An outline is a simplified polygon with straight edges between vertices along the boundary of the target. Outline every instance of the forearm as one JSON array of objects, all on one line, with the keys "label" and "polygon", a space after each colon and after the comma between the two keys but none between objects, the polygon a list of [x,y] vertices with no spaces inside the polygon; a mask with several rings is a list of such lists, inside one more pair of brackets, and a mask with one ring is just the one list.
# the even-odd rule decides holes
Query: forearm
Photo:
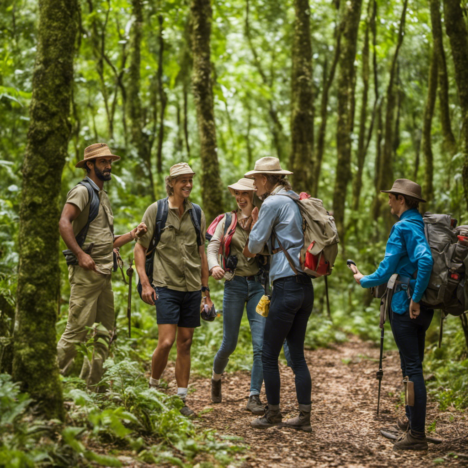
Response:
[{"label": "forearm", "polygon": [[70,221],[66,219],[61,219],[59,223],[59,231],[62,238],[67,246],[73,253],[77,258],[80,254],[84,253],[80,246],[79,246],[77,242],[74,234],[72,225]]},{"label": "forearm", "polygon": [[386,256],[380,264],[378,269],[372,274],[361,278],[360,283],[362,287],[367,288],[378,286],[382,284],[387,283],[390,278],[395,272],[400,257],[396,255]]},{"label": "forearm", "polygon": [[412,299],[415,303],[419,303],[423,295],[429,284],[430,279],[432,270],[433,262],[431,256],[430,260],[426,259],[421,259],[418,263],[418,269],[415,287],[413,292]]},{"label": "forearm", "polygon": [[113,246],[114,248],[118,248],[134,240],[136,236],[135,235],[135,230],[133,230],[128,233],[119,236],[115,236]]},{"label": "forearm", "polygon": [[209,271],[208,267],[208,263],[205,251],[203,246],[200,247],[201,268],[201,279],[202,287],[208,287]]},{"label": "forearm", "polygon": [[220,245],[220,239],[216,238],[213,235],[213,237],[209,244],[208,243],[207,251],[208,271],[210,271],[216,266],[220,266],[218,260],[218,256]]},{"label": "forearm", "polygon": [[136,269],[142,286],[150,285],[149,279],[148,279],[145,268],[146,258],[146,249],[142,245],[137,243],[134,249],[134,256]]}]

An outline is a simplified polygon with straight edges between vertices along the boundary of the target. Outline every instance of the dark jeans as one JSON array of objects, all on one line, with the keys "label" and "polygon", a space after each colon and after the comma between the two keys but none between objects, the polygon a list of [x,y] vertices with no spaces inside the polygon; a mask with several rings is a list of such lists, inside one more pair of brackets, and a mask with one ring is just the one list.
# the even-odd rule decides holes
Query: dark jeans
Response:
[{"label": "dark jeans", "polygon": [[288,345],[291,363],[295,376],[296,393],[299,404],[311,405],[311,379],[309,370],[304,357],[304,343],[307,323],[313,307],[314,295],[311,279],[304,275],[283,278],[275,280],[269,312],[265,325],[262,356],[264,379],[267,400],[270,405],[278,405],[280,401],[280,377],[278,363],[279,355],[285,339]]},{"label": "dark jeans", "polygon": [[421,306],[421,311],[419,316],[415,319],[410,318],[409,311],[402,315],[394,313],[391,314],[391,326],[394,337],[399,350],[403,377],[408,376],[410,381],[414,382],[415,403],[413,407],[406,406],[406,413],[410,422],[411,429],[418,432],[425,432],[425,425],[427,397],[422,365],[424,357],[425,341],[426,332],[429,327],[433,317],[434,311]]}]

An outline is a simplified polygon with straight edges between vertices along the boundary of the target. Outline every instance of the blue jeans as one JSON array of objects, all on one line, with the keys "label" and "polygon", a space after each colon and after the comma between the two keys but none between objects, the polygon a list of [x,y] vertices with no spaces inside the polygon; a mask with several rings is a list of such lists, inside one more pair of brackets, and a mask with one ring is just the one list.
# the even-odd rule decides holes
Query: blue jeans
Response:
[{"label": "blue jeans", "polygon": [[264,339],[262,357],[266,395],[269,405],[278,405],[280,401],[280,377],[278,363],[278,358],[285,339],[287,343],[289,352],[289,358],[295,377],[296,393],[299,404],[311,405],[311,376],[304,355],[304,343],[307,325],[313,307],[314,295],[311,279],[303,275],[278,279],[274,283],[272,298],[264,332]]},{"label": "blue jeans", "polygon": [[424,357],[425,341],[426,332],[429,327],[433,317],[434,311],[421,306],[421,311],[419,316],[415,319],[410,318],[409,311],[401,315],[394,313],[391,314],[391,326],[394,337],[400,353],[401,366],[403,377],[408,376],[410,381],[414,383],[415,402],[413,407],[406,406],[406,414],[410,422],[411,429],[418,432],[425,433],[425,421],[426,415],[427,395],[422,366]]},{"label": "blue jeans", "polygon": [[223,303],[223,340],[221,346],[216,355],[214,360],[213,369],[216,374],[222,374],[228,363],[230,355],[235,351],[237,344],[245,303],[247,303],[247,314],[250,325],[253,349],[253,365],[251,375],[251,382],[250,395],[256,395],[260,394],[263,378],[263,373],[261,356],[265,323],[265,318],[256,313],[256,307],[261,298],[264,293],[261,283],[239,276],[235,276],[232,280],[225,283]]}]

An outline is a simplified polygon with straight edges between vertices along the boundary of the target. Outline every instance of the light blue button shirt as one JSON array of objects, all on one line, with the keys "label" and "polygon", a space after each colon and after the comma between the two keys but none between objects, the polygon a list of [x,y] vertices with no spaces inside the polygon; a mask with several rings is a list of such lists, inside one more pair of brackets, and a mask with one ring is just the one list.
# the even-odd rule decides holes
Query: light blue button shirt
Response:
[{"label": "light blue button shirt", "polygon": [[[281,193],[291,195],[299,199],[298,195],[292,191],[288,191],[281,189],[278,194],[269,196],[263,203],[259,212],[259,217],[250,234],[248,247],[251,253],[260,253],[263,249],[266,243],[271,254],[272,251],[271,238],[273,229],[282,246],[287,250],[293,260],[295,266],[298,271],[302,271],[299,260],[300,252],[303,246],[303,242],[302,217],[298,208],[293,200],[285,196],[278,195]],[[272,282],[278,279],[295,275],[284,253],[281,251],[271,256],[270,281]],[[276,242],[272,249],[280,248],[276,240]]]}]

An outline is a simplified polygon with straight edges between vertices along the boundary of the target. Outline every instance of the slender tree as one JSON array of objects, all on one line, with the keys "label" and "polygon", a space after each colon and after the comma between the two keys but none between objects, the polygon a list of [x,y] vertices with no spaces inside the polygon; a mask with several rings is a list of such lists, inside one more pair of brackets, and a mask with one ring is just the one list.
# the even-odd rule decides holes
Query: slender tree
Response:
[{"label": "slender tree", "polygon": [[381,205],[378,192],[386,187],[390,187],[393,181],[393,158],[395,118],[396,99],[395,84],[397,77],[398,56],[403,43],[407,8],[409,0],[405,0],[403,6],[399,26],[396,48],[392,60],[389,81],[386,92],[386,99],[385,120],[383,124],[384,139],[384,143],[379,170],[377,188],[377,194],[374,200],[374,210],[373,208],[374,219],[377,219],[380,212]]},{"label": "slender tree", "polygon": [[312,80],[312,48],[311,41],[309,0],[295,0],[294,4],[295,10],[295,18],[292,57],[291,102],[292,109],[291,118],[292,151],[290,157],[290,168],[294,172],[293,179],[294,186],[300,191],[308,189],[308,182],[310,178],[310,174],[314,174],[314,162],[313,158],[314,136],[313,122],[314,118],[314,110]]},{"label": "slender tree", "polygon": [[430,0],[430,7],[432,32],[434,52],[437,57],[438,80],[439,94],[439,100],[440,118],[444,142],[444,148],[450,157],[457,153],[457,145],[455,137],[453,133],[452,128],[449,106],[449,89],[448,74],[443,39],[443,35],[441,15],[441,4],[440,0]]},{"label": "slender tree", "polygon": [[318,197],[319,184],[322,164],[325,146],[325,140],[329,111],[328,113],[329,93],[333,83],[337,66],[339,60],[341,48],[341,39],[342,31],[339,25],[336,28],[336,40],[333,58],[329,73],[327,73],[327,60],[324,61],[323,82],[321,97],[320,112],[320,117],[321,119],[319,128],[315,158],[314,172],[311,176],[310,184],[311,188],[311,192],[314,197]]},{"label": "slender tree", "polygon": [[434,195],[433,184],[433,176],[434,168],[433,162],[432,139],[431,131],[437,93],[438,69],[438,57],[434,48],[432,55],[429,73],[427,97],[426,102],[423,119],[422,144],[421,144],[425,162],[425,177],[424,190],[425,198],[429,204],[432,200]]},{"label": "slender tree", "polygon": [[362,186],[362,180],[364,165],[367,149],[366,143],[367,139],[366,128],[369,87],[370,63],[370,49],[369,44],[370,30],[375,19],[376,9],[374,0],[369,0],[368,7],[362,56],[362,96],[360,118],[357,157],[358,170],[354,179],[353,190],[353,210],[358,211],[360,203],[360,197]]},{"label": "slender tree", "polygon": [[336,175],[333,198],[333,209],[338,231],[341,239],[344,239],[344,214],[347,189],[351,174],[350,168],[351,160],[352,105],[352,98],[355,68],[354,67],[361,10],[362,0],[351,0],[342,3],[342,22],[343,32],[339,67],[338,88],[337,158]]},{"label": "slender tree", "polygon": [[465,198],[468,208],[468,33],[463,10],[460,4],[460,0],[444,0],[444,12],[446,31],[449,37],[454,65],[455,71],[455,78],[457,86],[460,105],[462,113],[461,150],[464,156],[463,177],[463,183]]},{"label": "slender tree", "polygon": [[132,7],[133,21],[130,33],[130,61],[128,73],[128,83],[127,87],[128,103],[128,115],[130,123],[130,128],[131,140],[137,151],[139,157],[143,163],[148,179],[149,189],[153,200],[155,198],[154,185],[154,179],[151,158],[151,153],[152,141],[144,130],[145,124],[142,110],[141,95],[140,97],[141,75],[140,71],[141,63],[141,46],[143,31],[143,8],[141,0],[132,0]]},{"label": "slender tree", "polygon": [[159,117],[159,126],[157,148],[157,169],[159,174],[162,174],[162,153],[164,138],[164,132],[165,124],[164,120],[167,103],[167,97],[163,82],[163,69],[165,45],[163,33],[164,19],[160,13],[158,16],[159,30],[158,37],[159,49],[158,68],[157,77],[160,108]]},{"label": "slender tree", "polygon": [[60,193],[62,172],[67,154],[67,148],[71,127],[69,122],[70,106],[73,78],[73,65],[79,8],[76,0],[40,0],[37,54],[33,77],[33,92],[30,110],[30,123],[23,169],[23,186],[20,211],[18,291],[14,339],[13,377],[32,397],[41,402],[41,410],[50,417],[63,417],[62,392],[56,360],[56,335],[55,328],[60,272],[58,265],[59,237],[57,226],[59,218],[58,199]]},{"label": "slender tree", "polygon": [[203,206],[208,219],[214,219],[223,209],[222,190],[217,152],[216,131],[214,116],[213,94],[210,55],[210,44],[212,13],[211,0],[191,0],[192,30],[192,45],[193,65],[192,84],[197,116],[200,144],[201,161],[203,174],[202,179],[202,190]]}]

